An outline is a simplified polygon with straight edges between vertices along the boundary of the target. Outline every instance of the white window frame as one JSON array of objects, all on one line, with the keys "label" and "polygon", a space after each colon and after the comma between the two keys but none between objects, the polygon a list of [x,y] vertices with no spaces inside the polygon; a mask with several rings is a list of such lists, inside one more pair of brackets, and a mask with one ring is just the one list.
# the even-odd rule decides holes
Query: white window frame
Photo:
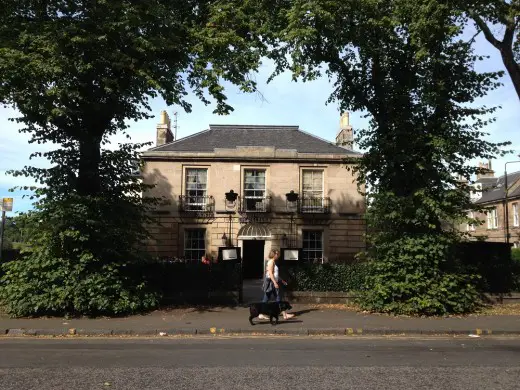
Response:
[{"label": "white window frame", "polygon": [[[184,209],[187,211],[202,211],[206,210],[207,202],[208,173],[208,168],[204,167],[185,167],[185,200]],[[205,182],[199,182],[198,179],[198,175],[192,173],[203,171],[205,174]],[[189,182],[190,178],[196,178],[197,180],[194,182]],[[191,196],[190,192],[194,192],[195,194]]]},{"label": "white window frame", "polygon": [[516,202],[512,204],[513,222],[513,227],[519,227],[520,225],[519,211],[518,204],[517,202]]},{"label": "white window frame", "polygon": [[[476,229],[475,224],[469,223],[467,223],[466,230],[469,231],[475,231]],[[468,213],[468,218],[473,219],[475,219],[473,210]]]},{"label": "white window frame", "polygon": [[[245,211],[265,211],[266,202],[267,186],[267,169],[263,168],[244,168],[243,173],[243,200],[245,208]],[[258,175],[253,175],[248,177],[248,173],[257,173],[255,174],[263,173],[263,188],[257,187],[259,183],[256,179],[254,180],[247,180],[253,178],[258,178],[262,176]],[[245,188],[250,185],[254,188]]]},{"label": "white window frame", "polygon": [[498,216],[497,209],[496,207],[489,210],[487,212],[487,228],[490,229],[497,229],[498,227]]},{"label": "white window frame", "polygon": [[184,260],[189,261],[197,262],[202,260],[202,256],[205,256],[206,252],[206,229],[202,228],[185,228],[184,231]]},{"label": "white window frame", "polygon": [[[324,253],[324,241],[323,243],[324,236],[324,232],[320,230],[310,229],[302,229],[302,253],[303,261],[310,262],[318,262],[323,263]],[[312,234],[319,234],[319,240],[315,237],[305,236]],[[314,256],[308,256],[313,253],[314,253]],[[319,249],[317,246],[319,242]]]},{"label": "white window frame", "polygon": [[[307,213],[318,212],[323,212],[324,206],[323,202],[324,198],[325,188],[324,184],[325,174],[324,169],[305,168],[301,170],[302,178],[301,184],[302,188],[302,196],[303,202],[302,207],[302,211]],[[320,189],[313,188],[315,183],[314,176],[315,173],[320,173],[321,177]],[[306,184],[305,180],[306,174],[311,173],[311,189],[306,191]],[[305,200],[310,200],[309,205]]]}]

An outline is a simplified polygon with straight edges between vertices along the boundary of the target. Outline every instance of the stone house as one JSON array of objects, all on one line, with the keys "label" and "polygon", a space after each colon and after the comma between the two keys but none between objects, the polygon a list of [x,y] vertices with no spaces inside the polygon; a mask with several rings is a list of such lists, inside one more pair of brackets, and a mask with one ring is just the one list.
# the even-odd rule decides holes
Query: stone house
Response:
[{"label": "stone house", "polygon": [[496,178],[490,163],[480,163],[479,166],[483,171],[472,186],[471,198],[474,203],[487,209],[485,212],[469,212],[468,216],[481,221],[481,224],[466,224],[461,228],[466,231],[473,237],[482,239],[493,242],[508,242],[507,237],[509,233],[509,242],[515,247],[520,247],[520,172],[507,173],[507,206],[506,208],[505,175]]},{"label": "stone house", "polygon": [[160,257],[177,257],[189,261],[201,261],[202,256],[210,256],[214,261],[223,259],[222,248],[237,247],[242,255],[245,277],[255,278],[262,276],[264,260],[272,248],[280,249],[291,248],[291,251],[281,251],[287,257],[297,258],[301,262],[350,262],[365,246],[365,198],[358,191],[355,175],[345,161],[347,157],[358,158],[362,155],[352,150],[353,132],[347,112],[342,115],[335,144],[303,131],[296,126],[228,125],[210,125],[208,129],[180,139],[174,139],[168,115],[164,111],[157,127],[157,145],[142,154],[143,163],[142,176],[145,183],[157,185],[144,196],[160,197],[165,201],[154,211],[158,223],[150,228],[154,238],[148,244],[149,251]]}]

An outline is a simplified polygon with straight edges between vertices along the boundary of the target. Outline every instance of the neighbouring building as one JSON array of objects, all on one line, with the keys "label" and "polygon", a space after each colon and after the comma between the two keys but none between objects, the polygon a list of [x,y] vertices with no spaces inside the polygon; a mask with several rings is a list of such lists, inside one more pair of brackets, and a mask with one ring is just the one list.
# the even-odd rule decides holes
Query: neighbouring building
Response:
[{"label": "neighbouring building", "polygon": [[480,224],[466,224],[462,228],[472,235],[471,236],[493,242],[507,242],[507,235],[509,232],[509,242],[515,247],[520,247],[520,172],[507,173],[507,208],[506,205],[506,184],[505,175],[496,178],[491,166],[491,162],[478,164],[482,171],[472,186],[471,198],[475,204],[486,208],[487,212],[469,212],[468,216],[483,222]]},{"label": "neighbouring building", "polygon": [[262,276],[264,260],[272,248],[298,248],[299,262],[350,262],[365,246],[365,197],[359,193],[351,161],[347,165],[346,158],[359,158],[361,154],[352,150],[353,132],[347,112],[341,116],[340,127],[335,144],[303,131],[297,126],[231,125],[210,125],[208,129],[177,140],[173,136],[168,115],[163,111],[157,130],[157,146],[142,154],[144,165],[142,173],[144,182],[157,185],[154,189],[147,191],[147,196],[161,197],[164,201],[155,211],[158,223],[150,228],[155,238],[147,244],[150,252],[160,257],[175,257],[190,261],[201,261],[202,256],[207,255],[217,259],[220,247],[241,247],[245,277],[255,278]]}]

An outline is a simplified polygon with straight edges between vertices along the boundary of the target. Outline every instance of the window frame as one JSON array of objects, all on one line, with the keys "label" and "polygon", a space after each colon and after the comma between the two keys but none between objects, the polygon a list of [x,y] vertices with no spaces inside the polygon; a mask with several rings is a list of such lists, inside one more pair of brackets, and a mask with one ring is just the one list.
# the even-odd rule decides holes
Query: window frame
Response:
[{"label": "window frame", "polygon": [[[193,227],[193,228],[184,228],[183,252],[183,256],[186,261],[197,262],[202,261],[202,256],[206,255],[206,228]],[[203,243],[203,247],[198,246],[196,247],[188,247],[187,245],[188,241],[197,241],[198,244]],[[195,233],[195,232],[201,235],[198,237],[190,237],[191,234]],[[188,257],[188,253],[193,254]],[[193,253],[196,253],[195,258]]]},{"label": "window frame", "polygon": [[[467,223],[466,229],[467,231],[472,232],[476,231],[476,227],[475,224]],[[468,213],[468,218],[473,219],[475,219],[474,213],[475,212],[471,211],[469,212]]]},{"label": "window frame", "polygon": [[487,228],[490,230],[494,229],[498,229],[498,217],[497,208],[495,207],[490,210],[486,212],[487,220]]},{"label": "window frame", "polygon": [[[302,167],[300,173],[301,171],[301,195],[302,201],[301,208],[302,212],[306,213],[319,212],[323,212],[325,205],[324,206],[325,190],[325,168],[321,167]],[[321,190],[317,190],[313,188],[307,192],[305,189],[305,177],[308,172],[314,173],[319,172],[321,175]],[[313,186],[314,184],[314,174],[311,179],[312,184],[310,185]],[[308,205],[306,202],[307,198],[311,200]],[[308,196],[309,193],[314,193],[311,197]],[[319,192],[321,196],[315,196]]]},{"label": "window frame", "polygon": [[[267,185],[268,171],[267,167],[245,166],[242,170],[242,199],[244,211],[266,211],[267,193]],[[258,184],[257,180],[248,183],[248,172],[263,173],[263,188],[245,188],[249,184],[254,186]],[[260,178],[261,176],[252,175],[253,178]],[[252,191],[252,195],[247,193]],[[258,203],[262,203],[259,208]],[[256,194],[259,191],[261,195]]]},{"label": "window frame", "polygon": [[520,225],[520,218],[519,213],[518,202],[513,202],[515,203],[512,203],[513,224],[513,227],[519,227]]},{"label": "window frame", "polygon": [[[313,263],[317,260],[323,262],[324,256],[324,234],[323,230],[311,229],[302,229],[302,260],[307,263]],[[306,234],[319,234],[320,237],[319,240],[308,238],[306,240]],[[306,248],[306,243],[311,243],[311,242],[315,244],[314,249],[311,245]],[[312,258],[309,256],[310,252],[315,254]],[[318,249],[316,245],[319,242],[320,246]],[[320,257],[316,256],[316,253],[320,253]]]},{"label": "window frame", "polygon": [[[184,178],[183,182],[184,186],[184,194],[185,198],[184,205],[184,211],[203,211],[207,208],[208,190],[208,181],[209,171],[208,167],[196,166],[186,166],[184,169]],[[205,171],[205,183],[196,182],[196,185],[205,184],[205,188],[202,190],[198,189],[190,189],[188,180],[190,176],[189,173],[191,171]],[[203,195],[196,194],[191,196],[188,191],[194,191],[196,192],[201,191]],[[190,201],[195,198],[194,202]]]}]

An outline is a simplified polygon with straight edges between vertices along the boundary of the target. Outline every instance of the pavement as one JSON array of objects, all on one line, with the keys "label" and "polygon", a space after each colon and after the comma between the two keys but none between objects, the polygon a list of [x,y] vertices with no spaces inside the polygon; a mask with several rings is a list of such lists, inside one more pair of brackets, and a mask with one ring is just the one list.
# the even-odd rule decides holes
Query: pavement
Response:
[{"label": "pavement", "polygon": [[[256,326],[251,326],[248,321],[249,311],[247,304],[240,306],[200,306],[171,308],[163,310],[157,310],[147,314],[116,318],[35,318],[12,319],[0,314],[0,335],[15,336],[64,336],[68,335],[87,336],[165,336],[188,335],[291,335],[299,336],[322,335],[338,336],[345,335],[471,335],[477,336],[494,335],[520,336],[520,315],[480,316],[468,316],[441,318],[425,318],[371,314],[342,309],[334,309],[335,305],[301,304],[293,304],[291,312],[296,315],[293,319],[285,321],[281,318],[279,323],[273,326],[267,321],[254,320]],[[244,302],[258,301],[258,293],[261,289],[261,280],[251,280],[244,283]]]},{"label": "pavement", "polygon": [[256,326],[251,326],[248,321],[249,311],[247,307],[185,307],[154,311],[148,314],[116,318],[33,318],[13,319],[0,315],[0,334],[10,336],[55,336],[68,335],[91,336],[163,336],[186,335],[252,335],[269,334],[306,336],[311,335],[472,335],[476,336],[495,335],[503,335],[516,336],[520,335],[520,316],[512,315],[488,316],[480,315],[440,318],[424,318],[370,314],[347,310],[331,309],[326,305],[316,305],[294,304],[291,312],[297,316],[289,320],[280,319],[279,323],[273,326],[267,321],[255,320]]}]

